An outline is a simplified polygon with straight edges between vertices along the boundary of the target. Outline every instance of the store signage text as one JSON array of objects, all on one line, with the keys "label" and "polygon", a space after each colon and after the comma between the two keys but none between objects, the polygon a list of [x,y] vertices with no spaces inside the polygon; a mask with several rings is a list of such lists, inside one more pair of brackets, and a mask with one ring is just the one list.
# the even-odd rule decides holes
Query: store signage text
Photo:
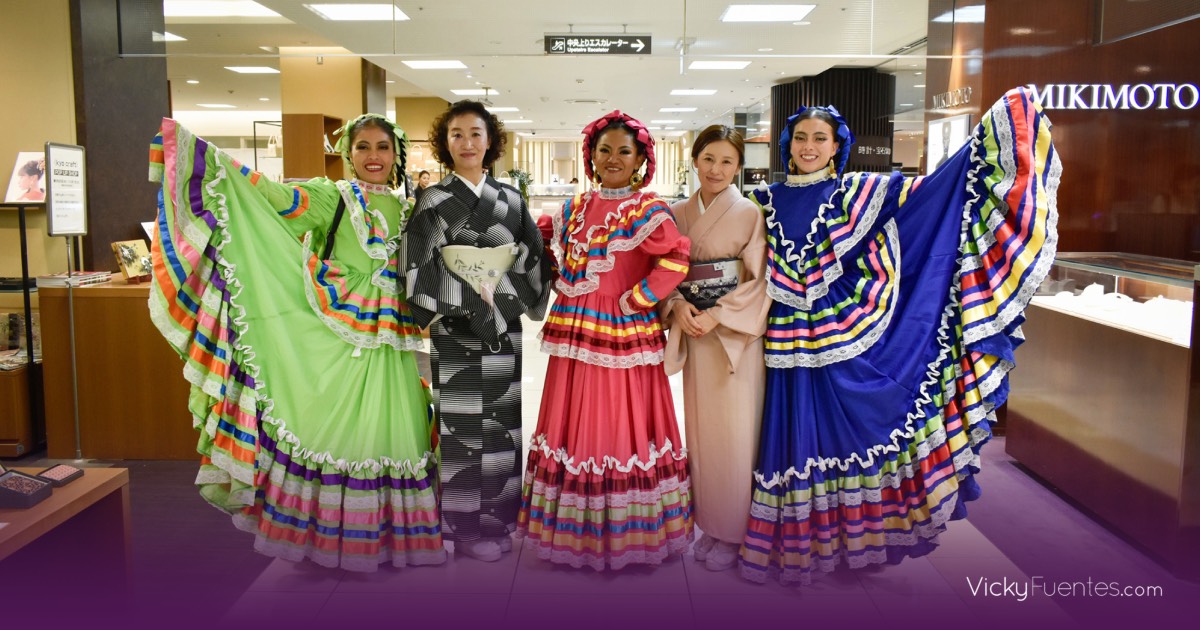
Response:
[{"label": "store signage text", "polygon": [[964,105],[970,103],[972,94],[972,87],[964,87],[958,89],[934,95],[932,99],[934,109],[947,109]]},{"label": "store signage text", "polygon": [[1145,84],[1052,84],[1040,86],[1033,84],[1027,86],[1035,100],[1045,109],[1094,109],[1098,110],[1113,109],[1123,110],[1170,109],[1194,109],[1200,101],[1200,91],[1196,84],[1188,83],[1181,84],[1165,83]]},{"label": "store signage text", "polygon": [[544,35],[544,50],[546,54],[600,55],[617,54],[635,54],[650,55],[652,47],[652,37],[647,35],[609,34],[560,34],[560,35]]}]

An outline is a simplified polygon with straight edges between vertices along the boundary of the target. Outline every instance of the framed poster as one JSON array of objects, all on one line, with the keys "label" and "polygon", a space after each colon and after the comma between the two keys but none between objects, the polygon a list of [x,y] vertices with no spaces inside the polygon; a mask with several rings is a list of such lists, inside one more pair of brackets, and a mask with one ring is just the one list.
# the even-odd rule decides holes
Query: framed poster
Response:
[{"label": "framed poster", "polygon": [[47,142],[45,146],[47,183],[46,196],[47,231],[50,236],[66,236],[83,235],[87,234],[86,191],[86,181],[84,147],[76,145],[69,145]]},{"label": "framed poster", "polygon": [[45,161],[45,154],[40,152],[18,152],[13,170],[4,200],[6,202],[44,202],[46,194]]},{"label": "framed poster", "polygon": [[927,142],[926,159],[926,175],[931,174],[963,144],[967,141],[971,128],[970,114],[963,114],[930,121],[926,137]]}]

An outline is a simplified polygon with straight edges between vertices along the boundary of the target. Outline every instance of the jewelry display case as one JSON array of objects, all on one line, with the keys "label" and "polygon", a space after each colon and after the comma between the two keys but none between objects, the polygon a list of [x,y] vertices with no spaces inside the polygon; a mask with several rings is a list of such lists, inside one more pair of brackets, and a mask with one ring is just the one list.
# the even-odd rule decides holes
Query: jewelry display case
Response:
[{"label": "jewelry display case", "polygon": [[1200,429],[1200,367],[1190,345],[1197,326],[1193,306],[1200,266],[1190,262],[1118,253],[1063,253],[1031,302],[1022,328],[1027,342],[1016,351],[1017,369],[1011,373],[1005,450],[1015,459],[1152,553],[1178,575],[1200,578]]}]

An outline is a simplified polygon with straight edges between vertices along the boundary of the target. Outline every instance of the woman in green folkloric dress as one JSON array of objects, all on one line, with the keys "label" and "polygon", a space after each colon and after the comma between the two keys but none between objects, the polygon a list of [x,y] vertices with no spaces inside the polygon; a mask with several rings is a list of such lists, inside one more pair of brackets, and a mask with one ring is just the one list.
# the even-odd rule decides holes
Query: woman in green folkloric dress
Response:
[{"label": "woman in green folkloric dress", "polygon": [[237,527],[256,533],[255,548],[262,553],[297,561],[307,558],[325,566],[372,572],[379,565],[439,564],[445,560],[437,509],[435,446],[432,442],[428,388],[420,380],[412,350],[423,346],[397,280],[397,250],[409,207],[389,186],[403,170],[405,134],[383,117],[367,113],[344,127],[337,146],[355,178],[336,182],[322,177],[292,186],[271,182],[167,118],[151,150],[151,175],[164,183],[153,252],[155,281],[150,300],[152,319],[185,362],[184,375],[193,384],[190,403],[203,457],[197,482],[205,499],[232,514]]}]

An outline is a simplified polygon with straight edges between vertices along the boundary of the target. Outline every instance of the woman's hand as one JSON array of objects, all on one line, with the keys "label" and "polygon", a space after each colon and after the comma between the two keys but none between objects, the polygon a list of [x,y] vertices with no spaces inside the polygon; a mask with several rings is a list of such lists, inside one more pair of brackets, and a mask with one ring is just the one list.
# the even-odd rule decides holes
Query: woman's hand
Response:
[{"label": "woman's hand", "polygon": [[709,326],[707,330],[698,318],[703,317],[711,321],[713,319],[705,315],[693,305],[685,300],[679,300],[672,308],[672,314],[676,321],[678,321],[684,333],[692,337],[700,337],[713,327]]},{"label": "woman's hand", "polygon": [[710,315],[709,315],[708,311],[700,311],[698,315],[693,318],[693,320],[699,331],[698,333],[693,335],[693,337],[701,337],[712,331],[718,324],[717,320]]}]

